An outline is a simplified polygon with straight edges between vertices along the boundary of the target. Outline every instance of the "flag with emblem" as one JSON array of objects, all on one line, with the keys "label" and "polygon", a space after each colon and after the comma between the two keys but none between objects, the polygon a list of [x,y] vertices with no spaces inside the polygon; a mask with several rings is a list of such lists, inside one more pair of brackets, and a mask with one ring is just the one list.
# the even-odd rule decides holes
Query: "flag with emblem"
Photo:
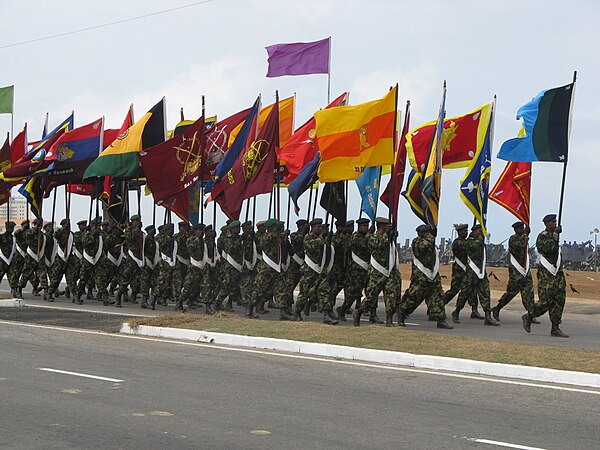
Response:
[{"label": "flag with emblem", "polygon": [[340,106],[315,112],[317,142],[321,155],[321,163],[318,170],[319,179],[323,182],[331,182],[360,178],[365,167],[378,166],[393,164],[395,155],[394,142],[394,135],[396,116],[398,87],[394,86],[381,100],[372,101],[353,106]]},{"label": "flag with emblem", "polygon": [[428,155],[423,169],[421,173],[421,205],[426,224],[436,229],[438,221],[439,205],[441,193],[442,152],[442,139],[443,135],[446,95],[446,84],[444,81],[443,96],[433,137],[430,143]]},{"label": "flag with emblem", "polygon": [[[316,132],[316,120],[312,116],[308,121],[294,132],[288,141],[283,144],[278,150],[278,158],[281,166],[285,168],[285,174],[284,183],[289,184],[299,175],[303,168],[313,160],[318,151]],[[346,105],[349,93],[345,92],[329,104],[326,109],[338,106]]]},{"label": "flag with emblem", "polygon": [[482,149],[480,150],[467,170],[465,176],[461,179],[460,192],[461,199],[472,213],[481,225],[484,236],[487,235],[487,213],[489,186],[489,182],[491,170],[491,151],[493,135],[494,111],[493,105],[491,111],[491,117]]},{"label": "flag with emblem", "polygon": [[355,180],[361,197],[361,209],[373,222],[375,219],[377,210],[379,186],[381,167],[369,167],[364,170],[363,175],[359,178]]},{"label": "flag with emblem", "polygon": [[537,161],[560,162],[566,162],[568,155],[568,147],[575,82],[561,87],[542,91],[531,101],[522,106],[517,113],[517,120],[522,118],[524,131],[519,137],[510,139],[502,144],[498,158],[509,161],[515,161],[532,162]]},{"label": "flag with emblem", "polygon": [[[444,128],[441,140],[442,160],[442,168],[459,168],[468,166],[483,145],[490,118],[490,111],[491,103],[487,103],[467,114],[444,119]],[[406,139],[407,156],[411,166],[418,171],[422,171],[427,158],[429,147],[436,129],[437,121],[432,121],[415,128],[407,134]]]},{"label": "flag with emblem", "polygon": [[411,169],[407,179],[406,189],[401,194],[408,202],[413,212],[419,219],[427,224],[421,204],[421,194],[422,188],[421,179],[421,175],[413,169]]},{"label": "flag with emblem", "polygon": [[125,178],[133,178],[143,176],[138,156],[140,151],[151,147],[165,141],[166,132],[165,121],[165,98],[162,99],[104,150],[100,154],[89,166],[85,172],[84,179],[106,176]]},{"label": "flag with emblem", "polygon": [[490,200],[500,205],[517,217],[521,221],[528,225],[530,224],[530,195],[532,166],[532,162],[516,162],[510,161],[506,165],[502,173],[494,186],[490,192],[489,197]]}]

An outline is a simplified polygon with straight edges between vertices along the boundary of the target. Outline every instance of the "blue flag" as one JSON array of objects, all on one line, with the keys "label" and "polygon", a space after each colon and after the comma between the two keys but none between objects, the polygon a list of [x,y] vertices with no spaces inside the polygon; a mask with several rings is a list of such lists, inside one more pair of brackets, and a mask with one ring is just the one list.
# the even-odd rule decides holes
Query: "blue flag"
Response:
[{"label": "blue flag", "polygon": [[369,218],[373,223],[375,219],[377,210],[379,185],[379,176],[381,168],[380,166],[372,166],[364,169],[363,174],[360,178],[356,179],[356,183],[362,200],[361,203],[361,209]]},{"label": "blue flag", "polygon": [[317,152],[314,157],[313,160],[304,166],[297,177],[288,185],[288,192],[294,204],[295,213],[298,214],[300,210],[297,203],[300,196],[314,184],[317,180],[317,172],[320,161],[320,152]]}]

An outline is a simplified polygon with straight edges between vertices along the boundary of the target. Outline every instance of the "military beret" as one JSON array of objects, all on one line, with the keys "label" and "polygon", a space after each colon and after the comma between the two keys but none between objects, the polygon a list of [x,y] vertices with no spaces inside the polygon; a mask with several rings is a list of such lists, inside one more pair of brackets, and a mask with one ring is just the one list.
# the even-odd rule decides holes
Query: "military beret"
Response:
[{"label": "military beret", "polygon": [[211,224],[209,224],[205,226],[205,230],[212,230],[213,228]]},{"label": "military beret", "polygon": [[165,228],[174,228],[174,224],[172,223],[167,223],[163,226],[165,226]]},{"label": "military beret", "polygon": [[35,218],[32,223],[35,224],[41,224],[44,222],[39,218]]},{"label": "military beret", "polygon": [[15,222],[11,221],[6,221],[5,224],[5,228],[14,227],[16,226]]},{"label": "military beret", "polygon": [[512,227],[515,229],[519,228],[523,228],[525,225],[522,221],[518,221],[514,223],[513,222]]},{"label": "military beret", "polygon": [[44,228],[48,227],[52,227],[53,226],[53,222],[45,222],[43,226],[44,226]]},{"label": "military beret", "polygon": [[285,221],[283,221],[279,220],[278,223],[279,226],[283,226],[285,225]]},{"label": "military beret", "polygon": [[345,223],[346,226],[353,226],[355,222],[354,220],[347,220]]},{"label": "military beret", "polygon": [[155,230],[155,226],[153,225],[147,225],[149,226],[145,227],[145,231],[150,232],[150,231],[154,231]]},{"label": "military beret", "polygon": [[416,232],[422,233],[427,232],[431,232],[431,226],[425,224],[421,224],[416,228]]},{"label": "military beret", "polygon": [[379,225],[389,225],[390,223],[389,219],[388,219],[384,217],[376,217],[375,222]]},{"label": "military beret", "polygon": [[269,218],[264,224],[265,227],[268,228],[269,228],[277,224],[278,221],[276,219],[272,218]]},{"label": "military beret", "polygon": [[63,227],[70,224],[70,221],[69,220],[65,218],[66,219],[62,219],[60,223],[60,226],[64,226]]},{"label": "military beret", "polygon": [[549,214],[545,216],[542,221],[543,221],[544,224],[551,221],[556,220],[557,216],[556,214]]},{"label": "military beret", "polygon": [[189,223],[184,221],[182,221],[178,223],[178,227],[180,228],[184,228],[189,227]]},{"label": "military beret", "polygon": [[192,227],[193,230],[195,231],[200,230],[204,230],[204,225],[202,224],[194,224]]},{"label": "military beret", "polygon": [[369,224],[370,222],[370,220],[366,218],[360,218],[355,222],[359,225],[364,224]]},{"label": "military beret", "polygon": [[30,223],[29,220],[25,219],[27,220],[23,220],[20,225],[23,226],[24,226]]},{"label": "military beret", "polygon": [[345,226],[346,225],[346,221],[344,220],[336,220],[335,225],[341,227]]},{"label": "military beret", "polygon": [[140,216],[137,214],[135,214],[130,217],[130,221],[135,221],[140,219]]},{"label": "military beret", "polygon": [[323,224],[323,220],[320,218],[314,218],[314,219],[310,221],[310,226],[322,225]]},{"label": "military beret", "polygon": [[296,221],[296,225],[301,226],[309,224],[307,223],[309,222],[305,219],[300,219]]},{"label": "military beret", "polygon": [[85,225],[83,226],[87,225],[87,220],[81,220],[77,222],[77,225]]},{"label": "military beret", "polygon": [[254,223],[250,220],[248,220],[244,222],[243,221],[242,226],[246,227],[247,226],[252,226],[253,224]]},{"label": "military beret", "polygon": [[163,230],[165,226],[164,225],[160,225],[159,227],[158,225],[158,230],[159,232]]},{"label": "military beret", "polygon": [[471,231],[474,231],[482,228],[481,224],[476,224],[472,226]]},{"label": "military beret", "polygon": [[101,225],[110,225],[110,221],[109,220],[105,220],[101,222]]},{"label": "military beret", "polygon": [[227,228],[232,229],[233,229],[240,226],[240,221],[238,220],[232,220],[227,226]]},{"label": "military beret", "polygon": [[456,231],[459,231],[468,229],[468,224],[462,223],[458,223],[460,224],[454,224],[454,227]]},{"label": "military beret", "polygon": [[232,219],[228,219],[226,222],[227,227],[233,220]]},{"label": "military beret", "polygon": [[256,223],[257,228],[262,227],[264,227],[266,222],[266,220],[261,220]]}]

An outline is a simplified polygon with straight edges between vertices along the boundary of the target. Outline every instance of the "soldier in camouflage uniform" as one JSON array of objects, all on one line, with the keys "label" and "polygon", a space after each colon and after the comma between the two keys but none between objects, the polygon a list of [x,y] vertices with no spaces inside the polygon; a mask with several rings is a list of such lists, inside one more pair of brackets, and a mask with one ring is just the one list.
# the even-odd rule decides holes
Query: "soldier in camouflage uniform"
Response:
[{"label": "soldier in camouflage uniform", "polygon": [[285,312],[289,320],[294,320],[294,315],[292,309],[294,298],[293,294],[295,286],[294,284],[295,280],[294,275],[291,271],[292,257],[292,248],[289,236],[290,236],[289,230],[285,230],[285,223],[280,221],[277,226],[277,231],[280,236],[281,262],[281,272],[277,278],[274,293],[275,304],[280,308],[285,308]]},{"label": "soldier in camouflage uniform", "polygon": [[533,317],[538,317],[548,312],[552,326],[550,336],[568,338],[569,336],[562,331],[559,326],[561,322],[566,299],[566,280],[562,267],[559,238],[562,228],[557,225],[557,219],[555,214],[549,214],[544,217],[543,221],[546,229],[539,234],[535,244],[540,255],[540,264],[537,272],[539,301],[534,303],[529,311],[522,317],[524,330],[529,333]]},{"label": "soldier in camouflage uniform", "polygon": [[315,218],[310,223],[310,232],[304,237],[304,250],[305,258],[301,269],[300,290],[295,309],[295,320],[302,320],[301,313],[303,310],[307,314],[307,306],[317,301],[323,309],[325,324],[336,325],[338,322],[331,312],[332,307],[329,303],[329,290],[327,284],[327,253],[326,246],[330,245],[330,239],[326,231],[324,234],[323,220],[319,218]]},{"label": "soldier in camouflage uniform", "polygon": [[[110,232],[110,223],[108,220],[102,221],[99,218],[96,220],[100,221],[99,241],[102,240],[102,249],[99,253],[99,257],[94,267],[93,279],[97,290],[97,300],[102,301],[105,306],[109,306],[108,293],[108,286],[114,272],[113,263],[110,261],[108,256],[111,250],[115,252],[119,245],[118,239],[115,239],[115,234]],[[88,294],[88,299],[91,299]]]},{"label": "soldier in camouflage uniform", "polygon": [[73,243],[74,237],[70,230],[70,223],[68,219],[63,219],[60,223],[60,228],[55,232],[55,236],[57,243],[57,257],[51,269],[50,276],[50,282],[49,291],[58,297],[58,288],[64,274],[67,286],[70,292],[76,292],[78,271],[77,267],[80,263],[78,258],[73,253]]},{"label": "soldier in camouflage uniform", "polygon": [[[521,294],[521,299],[526,311],[530,311],[532,306],[535,301],[534,296],[533,280],[529,268],[529,248],[528,237],[530,232],[530,228],[520,221],[511,225],[516,233],[509,238],[509,279],[506,290],[495,307],[492,308],[492,314],[495,320],[499,321],[500,311],[506,305],[519,293]],[[539,322],[534,318],[535,322]]]},{"label": "soldier in camouflage uniform", "polygon": [[[495,326],[500,325],[491,317],[490,294],[490,289],[486,271],[485,244],[483,235],[481,225],[477,224],[472,227],[470,236],[467,240],[466,250],[467,252],[467,269],[456,305],[456,309],[452,314],[453,321],[459,324],[459,313],[470,299],[476,305],[478,300],[485,312],[484,324]],[[474,318],[473,313],[470,317]]]},{"label": "soldier in camouflage uniform", "polygon": [[330,303],[334,306],[337,300],[337,296],[345,287],[345,282],[348,268],[350,264],[350,258],[351,254],[350,247],[350,237],[353,231],[354,225],[354,220],[336,221],[336,231],[331,239],[331,243],[335,252],[334,257],[333,265],[329,275],[330,277]]},{"label": "soldier in camouflage uniform", "polygon": [[290,241],[292,249],[292,259],[289,270],[292,278],[291,283],[293,285],[292,289],[295,289],[300,280],[301,274],[301,269],[304,259],[304,255],[303,240],[309,230],[308,220],[302,219],[296,220],[297,230],[290,234]]},{"label": "soldier in camouflage uniform", "polygon": [[206,265],[203,274],[201,289],[201,298],[205,305],[205,310],[206,314],[210,315],[214,314],[213,306],[216,297],[217,275],[217,257],[218,257],[215,240],[215,232],[212,225],[207,225],[204,230],[205,257],[206,261]]},{"label": "soldier in camouflage uniform", "polygon": [[150,309],[155,310],[156,300],[155,291],[160,270],[160,262],[161,260],[155,237],[155,229],[154,225],[150,225],[145,228],[146,236],[144,246],[144,264],[141,273],[141,278],[140,282],[142,298],[142,304],[144,304],[144,296],[148,301],[152,290],[152,297],[150,305]]},{"label": "soldier in camouflage uniform", "polygon": [[[443,292],[439,270],[439,255],[435,243],[435,235],[429,225],[420,225],[416,230],[419,236],[412,241],[413,261],[410,286],[405,292],[398,307],[398,326],[405,326],[405,318],[412,313],[427,298],[429,302],[429,317],[437,321],[437,327],[443,329],[450,329],[454,328],[447,323],[443,299]],[[386,326],[392,326],[391,318],[386,317]]]},{"label": "soldier in camouflage uniform", "polygon": [[19,280],[23,267],[26,254],[27,246],[25,239],[25,232],[29,229],[30,225],[29,220],[25,220],[20,223],[20,228],[13,233],[16,241],[16,252],[13,257],[7,277],[11,286],[14,286],[13,296],[22,299],[22,292],[18,289]]},{"label": "soldier in camouflage uniform", "polygon": [[99,227],[101,220],[97,218],[90,222],[89,230],[81,233],[81,243],[83,250],[83,256],[81,260],[79,280],[75,294],[74,302],[78,304],[83,304],[81,297],[85,292],[87,287],[89,292],[89,285],[95,276],[96,264],[102,256],[104,244]]},{"label": "soldier in camouflage uniform", "polygon": [[258,259],[258,250],[255,238],[252,221],[247,221],[242,224],[242,237],[243,257],[244,267],[243,267],[240,279],[240,288],[241,304],[246,308],[252,300],[255,280],[257,272],[256,267]]},{"label": "soldier in camouflage uniform", "polygon": [[51,269],[55,262],[57,253],[56,248],[56,244],[54,236],[53,223],[49,222],[43,226],[43,231],[45,238],[45,244],[43,252],[43,256],[38,267],[38,277],[41,281],[41,284],[46,286],[43,290],[43,300],[48,301],[50,298],[52,302],[54,298],[54,294],[52,291],[49,295],[49,287],[51,283],[49,276]]},{"label": "soldier in camouflage uniform", "polygon": [[190,309],[196,309],[196,305],[199,301],[200,288],[204,270],[206,263],[204,252],[204,246],[203,235],[204,225],[197,224],[192,227],[192,234],[188,239],[186,245],[189,253],[190,263],[183,285],[182,293],[180,299],[182,305],[185,301]]},{"label": "soldier in camouflage uniform", "polygon": [[14,229],[16,225],[13,221],[5,221],[5,232],[0,235],[0,283],[6,274],[14,297],[15,296],[16,286],[14,284],[14,279],[8,276],[13,258],[17,254],[16,245],[16,239],[13,234]]},{"label": "soldier in camouflage uniform", "polygon": [[108,286],[112,281],[120,282],[122,275],[122,271],[125,264],[125,254],[123,233],[121,229],[114,223],[111,228],[109,221],[104,221],[102,225],[106,238],[106,256],[102,265],[106,276],[100,279],[96,278],[96,284],[98,288],[98,300],[103,301],[104,307],[111,304],[109,299]]},{"label": "soldier in camouflage uniform", "polygon": [[[33,222],[34,227],[28,229],[25,233],[24,240],[27,246],[26,254],[21,275],[18,284],[19,293],[22,293],[22,289],[26,286],[27,282],[31,282],[34,287],[34,295],[40,294],[34,284],[38,281],[38,271],[40,264],[44,264],[44,260],[45,236],[42,232],[42,219],[36,218]],[[46,281],[41,287],[47,289],[47,278],[46,280],[40,280],[42,283]]]},{"label": "soldier in camouflage uniform", "polygon": [[[141,281],[144,264],[144,254],[145,236],[141,229],[141,219],[137,213],[131,216],[129,225],[124,232],[124,244],[127,249],[126,255],[122,263],[122,268],[117,299],[117,307],[127,295],[127,286],[131,284],[131,293],[130,298],[133,303],[137,303],[136,298],[141,286]],[[144,309],[148,307],[148,299],[145,295],[142,299],[141,308]]]},{"label": "soldier in camouflage uniform", "polygon": [[174,237],[177,244],[176,264],[173,273],[172,284],[173,294],[173,298],[176,304],[176,311],[183,311],[183,303],[181,300],[181,290],[186,276],[190,261],[189,252],[187,248],[187,240],[190,234],[190,225],[186,222],[181,222],[178,224],[179,232]]},{"label": "soldier in camouflage uniform", "polygon": [[444,305],[450,303],[460,291],[467,268],[466,241],[468,234],[468,224],[455,224],[454,226],[458,235],[452,244],[452,252],[454,261],[452,267],[452,275],[451,286],[449,290],[445,292],[443,299],[444,299]]},{"label": "soldier in camouflage uniform", "polygon": [[[79,280],[82,263],[83,255],[83,236],[87,231],[87,220],[81,220],[77,222],[78,227],[78,231],[74,232],[73,243],[73,253],[77,259],[78,262],[75,266],[75,276],[77,281]],[[65,291],[65,296],[69,299],[71,292]],[[73,297],[76,294],[76,290],[72,292]]]},{"label": "soldier in camouflage uniform", "polygon": [[401,290],[401,279],[400,274],[397,268],[397,253],[395,243],[397,232],[392,230],[390,220],[379,216],[376,220],[377,230],[375,234],[369,237],[368,245],[370,253],[369,278],[367,285],[365,302],[361,306],[361,308],[356,308],[353,314],[353,320],[354,326],[360,326],[360,319],[363,311],[370,311],[377,306],[379,294],[383,291],[386,313],[386,317],[392,316],[396,312]]},{"label": "soldier in camouflage uniform", "polygon": [[344,302],[341,306],[337,308],[338,319],[342,321],[346,321],[345,315],[355,302],[358,309],[361,305],[361,297],[364,289],[366,288],[368,280],[368,271],[370,255],[368,241],[370,236],[369,227],[370,220],[365,218],[361,218],[357,220],[358,230],[351,235],[350,240],[350,261],[345,283],[345,294]]},{"label": "soldier in camouflage uniform", "polygon": [[172,284],[173,273],[177,259],[177,250],[175,245],[174,232],[174,227],[172,223],[164,224],[164,234],[157,239],[161,256],[160,274],[159,275],[157,290],[158,297],[163,300],[164,306],[168,306],[168,300],[173,297]]},{"label": "soldier in camouflage uniform", "polygon": [[222,302],[227,298],[227,305],[225,310],[232,311],[232,301],[237,301],[240,295],[240,288],[239,281],[243,266],[243,254],[242,243],[240,233],[240,221],[234,220],[227,225],[227,232],[222,241],[222,254],[224,261],[222,267],[222,272],[220,273],[221,287],[216,299],[216,304],[217,310],[223,309]]}]

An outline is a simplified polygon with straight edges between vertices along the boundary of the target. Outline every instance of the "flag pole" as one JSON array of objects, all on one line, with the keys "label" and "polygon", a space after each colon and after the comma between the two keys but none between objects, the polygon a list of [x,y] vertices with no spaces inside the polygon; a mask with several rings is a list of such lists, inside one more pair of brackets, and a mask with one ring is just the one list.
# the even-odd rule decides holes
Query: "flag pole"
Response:
[{"label": "flag pole", "polygon": [[331,77],[331,35],[329,38],[329,43],[328,62],[327,83],[327,104],[331,103],[330,102],[330,97]]},{"label": "flag pole", "polygon": [[[395,117],[393,129],[393,146],[395,153],[394,158],[394,162],[391,166],[390,181],[390,194],[388,218],[392,223],[392,228],[397,232],[397,225],[396,221],[392,220],[395,215],[393,213],[395,207],[397,206],[394,201],[395,177],[394,175],[396,158],[399,150],[397,147],[398,143],[397,134],[398,110],[398,82],[395,87],[396,87],[395,104]],[[380,191],[380,184],[378,184],[378,188]],[[407,109],[408,107],[409,101],[407,101]],[[382,167],[380,170],[380,176],[382,171]]]},{"label": "flag pole", "polygon": [[53,202],[52,207],[51,222],[53,227],[54,225],[55,218],[56,204],[56,200],[57,194],[56,196],[57,188],[56,186],[53,191]]},{"label": "flag pole", "polygon": [[312,185],[310,185],[309,190],[309,198],[307,210],[307,215],[306,220],[310,222],[311,218],[310,219],[311,214],[312,206],[313,188]]},{"label": "flag pole", "polygon": [[[565,185],[567,169],[568,155],[568,150],[565,155],[565,159],[563,167],[559,205],[558,220],[558,225],[560,228],[561,224],[564,197]],[[573,92],[571,98],[571,106],[569,112],[569,132],[568,137],[570,137],[572,107],[574,99],[575,91],[575,85],[577,77],[577,71],[574,71],[573,76]]]},{"label": "flag pole", "polygon": [[[204,198],[204,167],[203,169],[204,162],[204,158],[205,150],[204,146],[206,142],[206,123],[204,123],[204,129],[202,130],[203,134],[202,135],[203,137],[200,143],[200,197],[198,206],[200,211],[200,223],[204,224],[204,206],[203,202]],[[204,117],[204,121],[206,120],[205,113],[205,98],[203,94],[201,98],[202,104],[202,116]]]},{"label": "flag pole", "polygon": [[315,218],[317,205],[318,201],[318,196],[319,188],[320,184],[317,184],[317,186],[315,194],[315,200],[313,205],[312,218],[313,219]]},{"label": "flag pole", "polygon": [[254,225],[256,223],[255,219],[256,215],[256,196],[253,196],[253,208],[252,221]]},{"label": "flag pole", "polygon": [[290,227],[289,223],[290,219],[291,201],[291,197],[288,192],[287,210],[286,219],[286,225],[290,230],[289,226]]}]

